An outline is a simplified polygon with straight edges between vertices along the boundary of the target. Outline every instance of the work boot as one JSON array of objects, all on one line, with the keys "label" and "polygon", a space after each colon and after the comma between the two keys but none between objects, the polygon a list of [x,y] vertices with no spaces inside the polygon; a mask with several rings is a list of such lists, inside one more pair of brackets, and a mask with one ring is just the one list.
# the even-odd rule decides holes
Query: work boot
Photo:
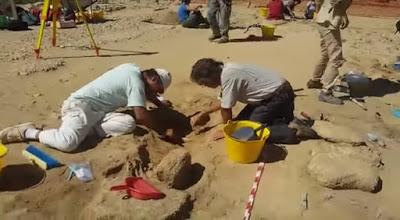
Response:
[{"label": "work boot", "polygon": [[338,105],[342,105],[344,104],[342,100],[336,97],[335,98],[331,92],[324,92],[322,90],[319,96],[319,101],[324,102],[331,104]]},{"label": "work boot", "polygon": [[297,118],[296,118],[290,122],[288,126],[290,127],[288,128],[292,128],[296,129],[296,135],[300,140],[319,139],[319,137],[317,133],[311,128],[311,124],[308,124],[311,122],[301,120]]},{"label": "work boot", "polygon": [[26,142],[25,131],[29,128],[37,129],[33,123],[29,122],[29,123],[20,124],[18,125],[6,128],[0,131],[0,140],[2,144],[15,143],[22,142]]},{"label": "work boot", "polygon": [[229,38],[225,36],[223,36],[223,37],[216,41],[216,42],[220,44],[229,42]]},{"label": "work boot", "polygon": [[312,80],[312,79],[308,81],[307,84],[307,88],[312,89],[322,89],[323,85],[322,84],[319,80]]},{"label": "work boot", "polygon": [[211,41],[221,38],[221,35],[216,35],[212,34],[208,39],[210,41]]}]

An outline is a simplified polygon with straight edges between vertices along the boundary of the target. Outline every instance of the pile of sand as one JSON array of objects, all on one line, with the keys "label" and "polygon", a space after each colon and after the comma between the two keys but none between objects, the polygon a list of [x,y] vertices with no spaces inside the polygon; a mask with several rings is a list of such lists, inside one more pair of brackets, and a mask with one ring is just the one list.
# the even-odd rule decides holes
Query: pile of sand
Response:
[{"label": "pile of sand", "polygon": [[380,155],[378,151],[375,151],[363,146],[357,147],[346,144],[331,144],[321,143],[321,145],[313,149],[311,153],[311,159],[308,165],[308,170],[311,176],[317,180],[320,185],[334,189],[358,189],[370,192],[377,192],[381,190],[382,184],[379,174],[378,169],[382,164]]}]

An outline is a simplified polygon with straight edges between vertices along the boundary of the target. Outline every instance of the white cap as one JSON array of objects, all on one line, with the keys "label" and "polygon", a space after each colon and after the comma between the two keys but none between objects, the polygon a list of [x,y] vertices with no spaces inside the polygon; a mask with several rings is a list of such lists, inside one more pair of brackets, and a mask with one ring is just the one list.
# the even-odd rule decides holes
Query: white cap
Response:
[{"label": "white cap", "polygon": [[164,90],[164,91],[170,86],[172,79],[171,75],[167,70],[163,69],[155,69],[159,76],[161,80]]}]

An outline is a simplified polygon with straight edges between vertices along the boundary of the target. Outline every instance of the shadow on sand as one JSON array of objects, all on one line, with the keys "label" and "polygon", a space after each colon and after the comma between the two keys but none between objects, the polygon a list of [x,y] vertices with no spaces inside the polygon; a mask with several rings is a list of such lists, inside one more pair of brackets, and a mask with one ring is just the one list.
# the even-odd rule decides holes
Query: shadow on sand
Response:
[{"label": "shadow on sand", "polygon": [[280,161],[285,160],[288,153],[287,149],[283,146],[281,146],[273,144],[266,144],[263,149],[258,160],[259,162],[272,163]]},{"label": "shadow on sand", "polygon": [[379,78],[379,79],[372,80],[371,83],[369,91],[371,91],[366,95],[369,96],[378,97],[382,97],[386,95],[391,94],[398,93],[400,90],[400,83],[395,81],[393,81],[386,79]]},{"label": "shadow on sand", "polygon": [[19,164],[15,165],[10,165],[6,166],[1,170],[0,175],[0,191],[17,191],[27,189],[38,185],[43,182],[46,176],[46,172],[37,166],[30,164]]},{"label": "shadow on sand", "polygon": [[181,186],[176,189],[182,190],[185,190],[191,187],[201,180],[202,177],[204,172],[205,168],[204,166],[198,163],[195,163],[191,165],[190,170],[187,175],[189,176],[184,180],[186,180],[184,184]]},{"label": "shadow on sand", "polygon": [[249,35],[248,37],[244,38],[230,39],[229,42],[232,43],[252,42],[269,41],[278,41],[283,36],[275,35],[274,37],[270,38],[266,38],[261,36]]},{"label": "shadow on sand", "polygon": [[97,56],[96,54],[90,55],[86,55],[68,56],[48,57],[40,57],[45,60],[58,59],[66,59],[81,58],[100,57],[117,57],[134,56],[153,55],[158,54],[158,52],[130,52],[128,53],[107,54],[101,54]]},{"label": "shadow on sand", "polygon": [[165,140],[174,144],[183,145],[184,142],[183,139],[185,136],[192,132],[192,128],[190,122],[190,118],[183,114],[173,109],[169,108],[157,108],[150,112],[152,118],[156,121],[158,125],[155,131],[159,134],[165,134],[169,129],[173,133],[175,138],[172,140],[167,139]]}]

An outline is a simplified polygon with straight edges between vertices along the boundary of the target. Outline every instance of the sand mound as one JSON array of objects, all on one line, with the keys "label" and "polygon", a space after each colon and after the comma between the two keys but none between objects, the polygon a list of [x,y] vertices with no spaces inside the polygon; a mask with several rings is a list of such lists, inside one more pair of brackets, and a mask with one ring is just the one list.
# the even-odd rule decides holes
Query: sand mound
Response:
[{"label": "sand mound", "polygon": [[[134,131],[137,133],[144,132],[147,134],[141,134],[140,133],[141,137],[137,137],[135,141],[127,147],[116,152],[115,151],[104,161],[100,162],[96,165],[103,176],[107,178],[110,177],[119,175],[128,176],[145,176],[149,174],[147,172],[152,170],[155,165],[159,164],[162,159],[172,150],[176,148],[176,147],[170,144],[160,141],[153,132],[149,132],[139,127]],[[106,140],[111,142],[111,139]],[[98,160],[102,160],[99,157]],[[94,160],[97,161],[97,158]]]},{"label": "sand mound", "polygon": [[158,180],[159,180],[167,184],[168,187],[173,188],[180,189],[187,185],[188,180],[190,175],[191,161],[191,155],[187,150],[183,149],[175,149],[168,153],[162,160],[158,165],[155,170]]},{"label": "sand mound", "polygon": [[177,16],[176,11],[170,10],[164,10],[160,11],[153,13],[151,17],[144,19],[143,22],[154,23],[152,24],[171,25],[178,25],[179,23]]},{"label": "sand mound", "polygon": [[185,218],[187,212],[190,211],[190,196],[185,192],[166,188],[159,184],[155,183],[153,184],[167,196],[165,198],[158,200],[151,200],[143,201],[132,198],[123,200],[122,198],[125,194],[125,192],[111,192],[109,189],[113,186],[123,183],[123,177],[111,180],[105,180],[102,185],[100,191],[96,193],[96,196],[84,211],[81,219],[181,219]]},{"label": "sand mound", "polygon": [[[186,217],[191,208],[191,204],[190,195],[183,191],[179,191],[169,188],[177,186],[187,177],[191,167],[191,158],[189,152],[180,148],[173,150],[167,145],[163,146],[155,137],[153,133],[148,133],[138,140],[139,144],[135,147],[131,147],[123,152],[116,154],[107,161],[107,166],[103,167],[103,176],[106,177],[101,184],[101,188],[82,214],[82,218],[87,219],[182,219]],[[127,192],[111,192],[109,189],[113,186],[123,184],[126,176],[141,176],[151,183],[166,195],[164,199],[143,201],[132,198],[124,200],[122,198]],[[164,182],[158,182],[153,174],[159,174]],[[156,172],[152,172],[153,164],[158,164]]]},{"label": "sand mound", "polygon": [[326,140],[337,143],[347,143],[355,145],[360,145],[364,143],[364,141],[361,134],[353,129],[350,128],[345,126],[334,124],[330,122],[326,121],[315,121],[313,128],[317,133],[319,136]]},{"label": "sand mound", "polygon": [[27,63],[24,65],[20,66],[20,67],[18,70],[18,74],[20,75],[24,75],[24,76],[32,74],[38,72],[47,72],[56,70],[60,67],[65,65],[65,61],[62,59],[59,59],[55,60],[39,60],[35,62]]},{"label": "sand mound", "polygon": [[379,191],[381,182],[379,175],[378,168],[381,164],[381,158],[379,152],[373,151],[366,147],[356,147],[346,144],[335,145],[326,143],[313,149],[311,153],[311,159],[308,165],[308,170],[312,177],[316,179],[320,185],[334,189],[359,189],[364,191],[375,192]]},{"label": "sand mound", "polygon": [[215,100],[216,98],[214,97],[202,95],[197,95],[195,96],[189,97],[185,97],[184,100],[184,102],[178,104],[177,107],[179,107],[181,109],[185,109],[185,111],[193,113],[198,112],[206,106],[211,106]]},{"label": "sand mound", "polygon": [[[80,216],[84,219],[181,219],[186,218],[191,209],[191,204],[190,195],[183,191],[171,189],[171,186],[179,185],[185,178],[192,180],[188,174],[191,170],[191,158],[189,152],[181,148],[176,149],[176,147],[163,143],[155,137],[154,133],[150,132],[137,138],[137,144],[127,147],[122,151],[114,151],[113,154],[106,159],[105,163],[99,164],[97,160],[93,162],[95,172],[101,171],[103,178],[99,189],[89,204],[84,210]],[[165,198],[158,200],[151,200],[143,201],[132,198],[123,200],[122,197],[127,194],[125,191],[117,192],[108,190],[113,186],[124,184],[124,179],[129,176],[141,176],[165,194]],[[164,178],[164,182],[159,182],[154,174],[158,173],[153,171],[153,166],[158,164],[157,171],[162,172]]]}]

